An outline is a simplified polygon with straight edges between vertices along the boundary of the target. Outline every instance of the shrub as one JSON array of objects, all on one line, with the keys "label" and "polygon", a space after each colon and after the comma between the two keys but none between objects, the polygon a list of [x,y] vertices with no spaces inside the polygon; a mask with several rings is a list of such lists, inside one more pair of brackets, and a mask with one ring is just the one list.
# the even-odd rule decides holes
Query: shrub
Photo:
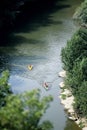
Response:
[{"label": "shrub", "polygon": [[64,101],[66,99],[66,95],[65,94],[61,94],[61,97]]},{"label": "shrub", "polygon": [[83,81],[83,82],[79,88],[79,89],[75,97],[75,108],[81,116],[85,116],[87,119],[87,81]]},{"label": "shrub", "polygon": [[87,81],[87,58],[83,58],[82,60],[75,63],[73,69],[72,68],[72,73],[67,73],[67,76],[65,80],[65,85],[69,87],[71,87],[73,94],[75,95],[79,89],[79,88],[83,82],[83,81]]},{"label": "shrub", "polygon": [[5,101],[6,97],[10,94],[12,94],[11,88],[9,84],[8,85],[9,75],[9,71],[7,70],[5,71],[4,72],[3,70],[2,75],[0,79],[0,106],[1,108],[4,104],[5,106]]},{"label": "shrub", "polygon": [[68,41],[66,47],[62,49],[61,53],[62,59],[62,61],[64,65],[64,69],[67,71],[72,72],[73,67],[76,61],[77,63],[78,60],[82,60],[83,57],[87,57],[87,40],[86,42],[87,38],[87,30],[82,28],[80,28],[72,37],[70,41]]},{"label": "shrub", "polygon": [[4,130],[29,130],[27,129],[32,130],[42,130],[42,126],[43,128],[44,126],[45,130],[51,130],[49,129],[53,126],[52,125],[48,120],[46,124],[46,121],[39,125],[40,120],[43,115],[46,111],[46,110],[49,106],[50,101],[54,100],[53,99],[52,96],[45,97],[41,99],[40,94],[40,90],[38,89],[35,90],[30,91],[32,92],[26,92],[21,94],[15,95],[13,94],[7,97],[6,100],[6,105],[0,109],[0,129],[2,130],[6,129]]},{"label": "shrub", "polygon": [[78,19],[81,23],[87,24],[87,0],[85,0],[81,5],[79,8],[78,7],[74,15],[73,16],[74,19]]}]

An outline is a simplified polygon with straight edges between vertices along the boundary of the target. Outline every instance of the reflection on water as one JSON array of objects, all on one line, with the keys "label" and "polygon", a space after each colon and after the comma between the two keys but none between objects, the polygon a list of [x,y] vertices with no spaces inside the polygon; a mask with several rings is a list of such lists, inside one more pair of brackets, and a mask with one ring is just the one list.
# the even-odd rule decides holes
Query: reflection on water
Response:
[{"label": "reflection on water", "polygon": [[82,130],[79,128],[78,127],[75,123],[71,123],[74,121],[70,120],[67,120],[66,123],[66,128],[65,126],[64,130],[72,130],[70,129],[75,130]]},{"label": "reflection on water", "polygon": [[[58,72],[62,71],[62,66],[60,52],[61,54],[61,48],[65,46],[67,40],[71,37],[73,33],[77,28],[74,24],[72,20],[72,15],[74,12],[74,10],[78,4],[81,0],[75,1],[77,0],[65,0],[67,1],[61,0],[63,1],[59,1],[49,10],[45,10],[45,12],[41,13],[38,14],[40,15],[33,15],[30,20],[27,12],[26,17],[22,15],[23,21],[18,20],[20,24],[18,26],[15,30],[15,33],[11,34],[8,39],[7,39],[3,42],[8,44],[5,46],[0,47],[0,71],[7,69],[11,70],[10,71],[10,78],[9,82],[10,82],[12,86],[12,90],[16,93],[18,93],[34,89],[35,88],[40,88],[42,97],[50,94],[54,97],[54,101],[51,103],[50,107],[44,115],[41,121],[45,120],[49,120],[53,123],[54,127],[54,129],[52,130],[80,130],[76,124],[68,120],[65,112],[63,107],[60,102],[59,96],[60,92],[59,84],[62,80],[62,79],[58,77]],[[45,90],[42,85],[45,81],[50,83],[51,87],[49,91]],[[34,66],[31,72],[28,68],[28,64],[32,64]]]}]

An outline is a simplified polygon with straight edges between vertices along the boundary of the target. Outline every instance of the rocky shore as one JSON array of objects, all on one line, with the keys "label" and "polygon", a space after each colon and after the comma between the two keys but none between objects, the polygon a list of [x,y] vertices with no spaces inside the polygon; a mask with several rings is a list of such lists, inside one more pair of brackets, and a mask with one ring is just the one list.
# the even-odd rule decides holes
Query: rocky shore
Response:
[{"label": "rocky shore", "polygon": [[[83,129],[81,130],[87,130],[87,123],[85,118],[80,118],[76,113],[74,110],[73,105],[74,101],[74,97],[71,92],[71,91],[66,88],[65,87],[64,82],[61,82],[59,85],[61,89],[60,97],[61,101],[61,104],[63,104],[66,111],[67,111],[68,117],[70,119],[76,122],[76,124],[79,124],[77,125]],[[59,77],[63,77],[62,78],[66,77],[66,71],[62,70],[64,71],[62,71],[59,73]]]}]

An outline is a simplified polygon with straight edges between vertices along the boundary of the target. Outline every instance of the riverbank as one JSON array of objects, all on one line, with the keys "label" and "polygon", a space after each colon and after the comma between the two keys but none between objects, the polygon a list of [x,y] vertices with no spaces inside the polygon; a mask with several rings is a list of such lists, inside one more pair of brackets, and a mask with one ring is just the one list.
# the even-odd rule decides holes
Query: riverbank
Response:
[{"label": "riverbank", "polygon": [[[74,121],[75,121],[76,124],[81,128],[83,129],[81,130],[87,130],[87,123],[85,118],[82,118],[77,115],[73,107],[73,105],[75,101],[74,102],[74,97],[71,92],[71,91],[66,88],[64,84],[64,82],[61,82],[59,85],[61,89],[60,97],[61,101],[61,105],[62,103],[64,105],[64,109],[66,110],[69,120],[70,119]],[[63,77],[62,78],[66,77],[66,71],[62,70],[64,71],[62,71],[59,73],[59,77]]]}]

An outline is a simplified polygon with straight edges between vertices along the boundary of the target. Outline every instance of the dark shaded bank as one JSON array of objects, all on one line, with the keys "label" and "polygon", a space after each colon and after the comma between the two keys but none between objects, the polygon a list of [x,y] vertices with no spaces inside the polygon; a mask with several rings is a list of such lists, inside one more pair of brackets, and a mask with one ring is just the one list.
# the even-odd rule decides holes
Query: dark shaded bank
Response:
[{"label": "dark shaded bank", "polygon": [[[41,1],[41,0],[36,1],[38,0],[34,1],[28,2],[26,2],[24,7],[23,5],[20,9],[21,11],[20,15],[17,16],[16,27],[16,31],[19,32],[22,30],[22,33],[24,30],[24,33],[26,29],[25,29],[22,27],[26,25],[25,24],[29,23],[30,25],[30,27],[32,23],[37,23],[36,29],[34,26],[33,31],[35,31],[38,27],[38,25],[41,26],[39,25],[44,26],[48,26],[48,25],[53,23],[53,22],[51,19],[51,18],[50,14],[55,12],[64,8],[66,8],[70,7],[70,5],[64,4],[60,4],[61,0],[56,0],[52,1],[54,0],[49,1],[49,0],[48,1],[44,0]],[[28,28],[27,30],[28,32],[32,31],[31,28],[32,27]],[[58,24],[56,23],[54,23],[54,24]]]},{"label": "dark shaded bank", "polygon": [[[30,1],[25,1],[25,3],[20,6],[14,12],[17,12],[15,13],[14,14],[14,20],[12,15],[12,18],[11,16],[9,17],[7,13],[7,16],[4,16],[6,20],[2,27],[1,26],[0,33],[0,45],[7,45],[12,42],[14,38],[13,39],[13,34],[11,33],[16,32],[25,32],[26,30],[26,28],[28,33],[29,32],[34,31],[39,28],[37,27],[43,26],[47,26],[51,24],[58,24],[58,23],[52,23],[55,22],[51,20],[51,18],[50,14],[57,11],[58,10],[65,8],[71,7],[69,6],[71,5],[64,4],[60,4],[61,1],[59,0],[34,0]],[[34,23],[35,23],[33,27],[34,28],[31,28],[31,24]],[[27,24],[29,25],[28,28],[27,28]],[[59,21],[59,22],[60,25],[61,21]],[[9,40],[10,38],[11,42]]]},{"label": "dark shaded bank", "polygon": [[[43,10],[44,13],[44,10],[48,7],[54,7],[51,5],[54,5],[55,1],[56,0],[52,1],[54,0],[49,1],[43,0],[39,1],[41,0],[17,0],[13,1],[15,0],[10,1],[12,0],[9,0],[1,2],[0,7],[0,35],[2,36],[6,35],[5,36],[11,32],[11,30],[12,32],[15,26],[15,22],[17,25],[17,21],[22,19],[20,19],[21,17],[24,18],[21,16],[25,16],[25,20],[26,18],[26,14],[28,14],[28,17],[31,17],[33,14],[34,16]],[[23,19],[22,20],[23,22]]]}]

